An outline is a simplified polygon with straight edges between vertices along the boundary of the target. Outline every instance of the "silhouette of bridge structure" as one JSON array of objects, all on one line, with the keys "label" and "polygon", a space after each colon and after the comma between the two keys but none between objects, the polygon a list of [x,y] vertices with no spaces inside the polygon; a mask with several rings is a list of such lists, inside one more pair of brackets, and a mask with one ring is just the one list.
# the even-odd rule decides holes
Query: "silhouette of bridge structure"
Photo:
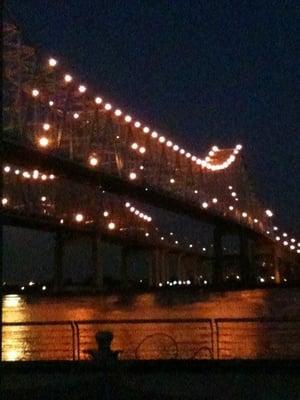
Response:
[{"label": "silhouette of bridge structure", "polygon": [[[80,81],[55,58],[42,55],[32,47],[23,44],[19,30],[13,24],[4,23],[4,66],[2,168],[3,189],[2,200],[2,216],[5,224],[42,229],[56,233],[56,254],[55,287],[61,290],[63,269],[62,264],[64,243],[86,234],[92,238],[95,284],[98,289],[103,288],[103,267],[101,261],[101,243],[108,240],[123,246],[122,278],[126,285],[129,273],[128,254],[136,249],[145,250],[153,258],[149,262],[149,284],[153,286],[164,285],[175,275],[177,281],[191,281],[182,260],[187,257],[189,263],[211,262],[211,284],[220,285],[224,282],[224,237],[228,235],[237,236],[239,244],[238,262],[240,266],[239,278],[247,285],[256,281],[253,265],[254,254],[268,254],[274,273],[274,280],[280,284],[280,263],[295,266],[299,263],[300,243],[273,224],[273,214],[258,197],[251,182],[242,153],[242,145],[224,149],[213,146],[203,158],[177,143],[174,138],[141,122],[131,114],[124,111]],[[213,226],[212,252],[196,240],[194,228],[185,225],[185,238],[169,223],[168,230],[158,214],[157,208]],[[170,254],[176,255],[176,265],[171,265],[166,260]]]}]

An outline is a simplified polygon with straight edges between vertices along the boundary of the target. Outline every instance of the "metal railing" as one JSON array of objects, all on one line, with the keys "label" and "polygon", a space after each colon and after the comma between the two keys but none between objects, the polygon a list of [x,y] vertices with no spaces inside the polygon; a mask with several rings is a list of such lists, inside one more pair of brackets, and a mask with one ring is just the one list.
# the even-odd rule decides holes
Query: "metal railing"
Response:
[{"label": "metal railing", "polygon": [[95,333],[100,330],[110,330],[114,333],[113,350],[120,350],[120,359],[270,359],[274,358],[287,359],[295,359],[300,358],[300,319],[265,319],[253,318],[235,319],[225,318],[223,319],[158,319],[144,320],[140,319],[122,320],[101,320],[18,322],[2,323],[3,332],[2,359],[8,361],[22,360],[26,361],[37,360],[81,360],[88,359],[88,350],[95,347]]}]

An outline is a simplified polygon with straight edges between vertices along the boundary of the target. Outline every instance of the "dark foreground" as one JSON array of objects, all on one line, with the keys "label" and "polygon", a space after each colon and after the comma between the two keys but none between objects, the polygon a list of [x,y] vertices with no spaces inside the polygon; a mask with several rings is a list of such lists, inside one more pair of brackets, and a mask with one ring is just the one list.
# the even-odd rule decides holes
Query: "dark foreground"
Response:
[{"label": "dark foreground", "polygon": [[75,400],[83,399],[87,400],[100,399],[108,400],[143,399],[149,400],[168,399],[229,399],[258,400],[289,399],[298,400],[300,396],[300,369],[298,361],[277,360],[243,361],[188,361],[171,360],[167,361],[120,361],[114,368],[106,369],[100,368],[89,362],[9,362],[2,364],[2,398],[7,400],[32,399],[68,399]]}]

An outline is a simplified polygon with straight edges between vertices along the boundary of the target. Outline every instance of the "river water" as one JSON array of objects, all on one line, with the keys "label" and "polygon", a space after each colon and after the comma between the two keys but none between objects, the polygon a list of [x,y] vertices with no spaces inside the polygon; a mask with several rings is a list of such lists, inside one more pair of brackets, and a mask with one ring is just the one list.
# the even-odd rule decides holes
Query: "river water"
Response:
[{"label": "river water", "polygon": [[[142,359],[173,358],[266,358],[274,357],[295,358],[300,356],[299,334],[300,330],[300,291],[296,289],[284,288],[280,289],[261,289],[220,293],[207,293],[196,291],[172,290],[130,295],[57,296],[29,297],[18,295],[5,295],[3,303],[3,360],[72,359],[87,359],[86,350],[95,347],[94,335],[99,330],[110,330],[114,333],[113,349],[122,351],[120,357],[125,359],[138,358]],[[269,319],[282,320],[275,323]],[[259,322],[261,318],[270,320]]]}]

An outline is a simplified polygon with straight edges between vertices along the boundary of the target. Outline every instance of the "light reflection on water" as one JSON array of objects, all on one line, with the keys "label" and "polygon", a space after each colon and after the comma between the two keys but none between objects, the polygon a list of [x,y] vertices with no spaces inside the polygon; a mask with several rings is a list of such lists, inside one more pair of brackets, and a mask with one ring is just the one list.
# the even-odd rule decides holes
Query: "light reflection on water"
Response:
[{"label": "light reflection on water", "polygon": [[[9,361],[35,359],[73,359],[72,327],[67,321],[99,319],[103,320],[138,319],[144,320],[161,319],[162,323],[156,324],[151,323],[130,324],[80,325],[80,349],[84,350],[95,346],[94,335],[98,329],[111,329],[114,333],[113,348],[123,350],[123,358],[131,358],[137,356],[144,358],[166,358],[171,357],[191,358],[196,354],[201,358],[206,358],[212,352],[208,325],[183,321],[189,318],[223,318],[292,317],[299,318],[300,293],[291,289],[271,290],[260,289],[253,291],[207,294],[192,294],[187,293],[178,295],[173,293],[161,294],[148,293],[123,297],[118,295],[102,296],[28,297],[15,294],[3,296],[3,322],[66,321],[59,325],[19,325],[11,327],[3,326],[3,359]],[[252,324],[244,325],[241,329],[229,324],[223,324],[221,332],[224,338],[223,356],[242,355],[249,357],[259,356],[267,346],[275,354],[278,350],[273,342],[267,338],[273,328],[268,326],[260,327]],[[182,319],[181,323],[163,322],[166,319]],[[246,343],[243,338],[246,329],[249,337]],[[228,348],[228,342],[235,344]],[[85,357],[82,350],[80,356]]]}]

